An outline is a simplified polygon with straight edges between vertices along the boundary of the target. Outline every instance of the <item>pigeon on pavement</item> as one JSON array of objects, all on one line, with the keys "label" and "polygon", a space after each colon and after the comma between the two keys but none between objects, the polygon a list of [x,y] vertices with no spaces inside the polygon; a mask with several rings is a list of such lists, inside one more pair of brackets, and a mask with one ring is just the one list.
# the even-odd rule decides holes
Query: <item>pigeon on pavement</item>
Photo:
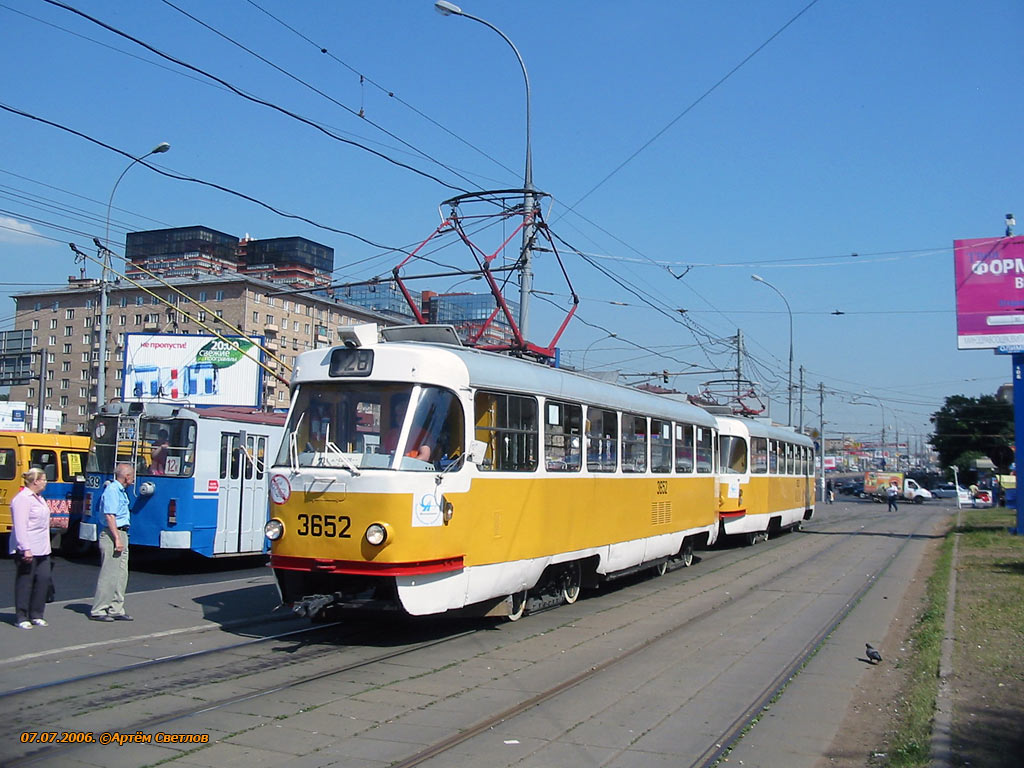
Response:
[{"label": "pigeon on pavement", "polygon": [[880,652],[875,649],[870,643],[866,643],[866,653],[867,657],[871,664],[874,664],[883,660]]}]

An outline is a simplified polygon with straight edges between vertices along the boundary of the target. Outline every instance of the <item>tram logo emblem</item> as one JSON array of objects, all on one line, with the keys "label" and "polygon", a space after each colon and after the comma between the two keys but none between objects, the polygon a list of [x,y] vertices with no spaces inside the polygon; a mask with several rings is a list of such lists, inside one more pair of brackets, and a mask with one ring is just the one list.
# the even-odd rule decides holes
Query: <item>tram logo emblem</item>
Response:
[{"label": "tram logo emblem", "polygon": [[413,527],[429,527],[440,526],[442,523],[442,513],[439,499],[432,493],[427,493],[422,495],[418,501],[414,501],[413,506],[413,516],[412,523]]}]

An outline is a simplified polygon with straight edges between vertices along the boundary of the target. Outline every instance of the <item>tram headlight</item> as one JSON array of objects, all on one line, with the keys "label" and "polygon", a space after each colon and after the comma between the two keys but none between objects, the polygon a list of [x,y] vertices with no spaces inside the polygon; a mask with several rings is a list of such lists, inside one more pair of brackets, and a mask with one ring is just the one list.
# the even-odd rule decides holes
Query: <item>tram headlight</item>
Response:
[{"label": "tram headlight", "polygon": [[278,519],[274,518],[265,523],[264,532],[266,538],[272,541],[278,540],[283,536],[285,529],[283,522]]},{"label": "tram headlight", "polygon": [[366,530],[364,535],[366,542],[373,546],[381,546],[388,540],[388,529],[386,525],[379,523],[372,523]]}]

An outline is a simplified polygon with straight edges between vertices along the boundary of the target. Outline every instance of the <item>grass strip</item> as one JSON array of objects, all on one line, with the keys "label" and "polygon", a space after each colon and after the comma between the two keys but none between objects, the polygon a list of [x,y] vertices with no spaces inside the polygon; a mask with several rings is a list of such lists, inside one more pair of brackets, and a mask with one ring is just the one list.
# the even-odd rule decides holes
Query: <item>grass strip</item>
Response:
[{"label": "grass strip", "polygon": [[928,579],[923,611],[910,632],[909,645],[907,687],[903,692],[902,717],[891,742],[888,765],[892,768],[917,768],[929,765],[932,725],[938,689],[938,675],[942,640],[944,632],[945,610],[952,556],[954,536],[947,534],[932,572]]}]

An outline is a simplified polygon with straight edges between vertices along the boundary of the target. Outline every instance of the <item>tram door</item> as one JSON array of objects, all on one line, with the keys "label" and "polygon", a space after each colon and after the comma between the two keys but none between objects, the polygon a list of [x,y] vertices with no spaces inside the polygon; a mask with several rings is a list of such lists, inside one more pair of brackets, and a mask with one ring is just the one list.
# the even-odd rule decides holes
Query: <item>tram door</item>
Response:
[{"label": "tram door", "polygon": [[224,554],[244,552],[257,552],[262,549],[268,502],[264,466],[268,438],[264,435],[249,434],[244,432],[221,433],[217,520],[217,530],[213,554]]}]

